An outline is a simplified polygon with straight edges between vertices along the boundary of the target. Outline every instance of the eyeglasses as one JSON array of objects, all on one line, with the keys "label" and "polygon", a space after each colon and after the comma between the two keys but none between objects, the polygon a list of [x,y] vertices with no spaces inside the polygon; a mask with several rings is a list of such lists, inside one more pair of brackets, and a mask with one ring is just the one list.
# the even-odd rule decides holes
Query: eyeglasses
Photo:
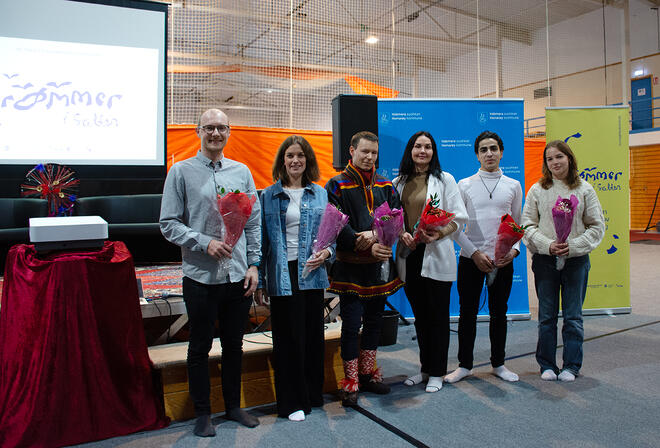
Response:
[{"label": "eyeglasses", "polygon": [[210,135],[214,133],[213,132],[217,130],[220,134],[229,134],[230,130],[230,126],[222,124],[215,126],[214,125],[210,125],[200,126],[199,129],[201,129],[205,132]]}]

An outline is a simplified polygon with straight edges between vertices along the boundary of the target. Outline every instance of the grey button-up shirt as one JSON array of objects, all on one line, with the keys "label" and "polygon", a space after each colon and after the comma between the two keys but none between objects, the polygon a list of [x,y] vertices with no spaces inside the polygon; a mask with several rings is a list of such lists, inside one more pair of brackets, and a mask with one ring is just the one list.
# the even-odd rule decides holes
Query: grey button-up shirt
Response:
[{"label": "grey button-up shirt", "polygon": [[206,253],[206,249],[212,239],[223,241],[224,230],[217,203],[217,193],[223,188],[227,191],[239,190],[256,197],[257,191],[251,174],[246,165],[226,158],[214,163],[199,151],[196,156],[174,164],[169,171],[164,186],[160,217],[161,232],[167,240],[181,247],[183,275],[204,284],[217,284],[243,281],[249,265],[258,265],[261,257],[261,235],[260,200],[255,202],[243,233],[233,249],[229,272],[224,271],[220,262]]}]

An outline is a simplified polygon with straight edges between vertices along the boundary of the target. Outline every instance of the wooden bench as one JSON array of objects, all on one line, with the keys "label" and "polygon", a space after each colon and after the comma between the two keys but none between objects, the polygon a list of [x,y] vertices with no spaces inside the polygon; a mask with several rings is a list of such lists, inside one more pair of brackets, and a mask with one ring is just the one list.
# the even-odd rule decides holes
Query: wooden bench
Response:
[{"label": "wooden bench", "polygon": [[[158,375],[166,414],[173,420],[186,420],[194,417],[193,405],[189,395],[186,360],[188,342],[149,347],[149,354]],[[241,401],[241,407],[251,407],[275,402],[274,376],[272,365],[272,340],[270,332],[245,334],[243,346],[244,353],[243,358]],[[331,392],[337,390],[339,381],[343,376],[343,367],[340,355],[340,329],[341,323],[326,323],[325,340],[325,375],[324,392]],[[221,352],[219,340],[215,338],[209,357],[209,363],[211,382],[211,405],[213,413],[224,411],[219,364]]]}]

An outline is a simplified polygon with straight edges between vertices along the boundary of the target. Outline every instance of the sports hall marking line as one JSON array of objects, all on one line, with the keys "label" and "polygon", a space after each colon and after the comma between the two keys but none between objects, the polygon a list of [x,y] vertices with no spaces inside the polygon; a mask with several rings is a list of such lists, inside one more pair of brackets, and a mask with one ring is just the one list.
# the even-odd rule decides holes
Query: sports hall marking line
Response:
[{"label": "sports hall marking line", "polygon": [[[587,342],[602,338],[637,329],[658,324],[660,324],[660,320],[650,322],[643,324],[610,332],[584,339],[584,342]],[[535,355],[535,351],[507,357],[506,356],[505,360],[510,360],[525,357],[531,355]],[[480,364],[474,365],[473,368],[483,367],[490,365],[490,362],[485,362]],[[557,346],[557,348],[562,348],[563,344]]]},{"label": "sports hall marking line", "polygon": [[[428,448],[428,445],[427,445],[405,432],[385,421],[358,405],[352,408],[384,428],[397,435],[411,444],[411,445],[422,448]],[[605,337],[653,325],[660,324],[660,320],[643,324],[632,327],[622,329],[585,339],[584,342],[588,342]],[[535,351],[512,356],[505,358],[508,360],[524,357],[535,354]],[[474,368],[490,365],[491,363],[487,362],[477,365],[475,365]],[[558,346],[558,348],[563,347],[563,344]]]},{"label": "sports hall marking line", "polygon": [[369,419],[373,421],[377,424],[403,439],[412,445],[419,448],[430,448],[430,447],[414,437],[382,419],[378,417],[374,414],[358,405],[353,407],[351,407]]},{"label": "sports hall marking line", "polygon": [[[352,408],[385,429],[398,436],[412,445],[419,448],[430,448],[430,447],[414,437],[382,419],[358,405]],[[584,342],[591,341],[605,337],[653,325],[660,324],[659,320],[627,328],[622,329],[585,339]],[[534,355],[535,351],[507,357],[506,360],[510,360],[520,358],[527,356]],[[255,410],[261,410],[272,407],[272,405],[265,405],[251,408]],[[487,362],[473,366],[473,368],[483,367],[491,364]],[[338,394],[334,394],[336,401],[340,401]],[[564,347],[562,343],[558,348]]]}]

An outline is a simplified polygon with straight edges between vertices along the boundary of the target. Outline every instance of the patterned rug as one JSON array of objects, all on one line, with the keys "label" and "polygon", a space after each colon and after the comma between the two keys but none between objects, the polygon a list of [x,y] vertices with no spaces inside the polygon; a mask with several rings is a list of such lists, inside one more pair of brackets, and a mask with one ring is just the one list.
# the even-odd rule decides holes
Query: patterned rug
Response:
[{"label": "patterned rug", "polygon": [[[182,271],[180,263],[163,265],[136,267],[136,277],[142,281],[143,294],[144,298],[159,297],[166,293],[169,295],[178,295],[182,294]],[[0,276],[0,297],[1,297],[4,278]]]},{"label": "patterned rug", "polygon": [[182,271],[181,264],[176,264],[172,264],[152,266],[136,267],[136,277],[142,282],[143,294],[145,298],[159,297],[166,293],[169,295],[182,295]]}]

